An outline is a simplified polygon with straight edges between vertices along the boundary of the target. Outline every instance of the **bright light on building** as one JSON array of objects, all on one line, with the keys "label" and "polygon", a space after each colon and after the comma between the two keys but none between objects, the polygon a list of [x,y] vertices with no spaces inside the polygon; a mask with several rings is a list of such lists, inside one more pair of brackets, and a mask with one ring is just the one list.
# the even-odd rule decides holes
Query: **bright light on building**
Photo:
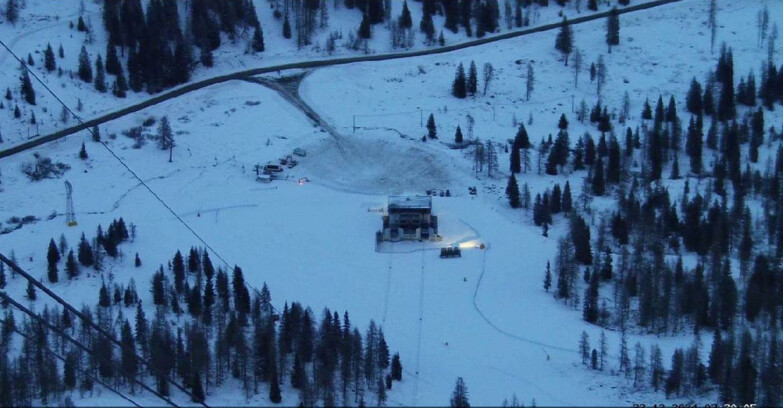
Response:
[{"label": "bright light on building", "polygon": [[480,244],[477,240],[473,240],[464,242],[458,244],[459,249],[477,248],[481,245]]}]

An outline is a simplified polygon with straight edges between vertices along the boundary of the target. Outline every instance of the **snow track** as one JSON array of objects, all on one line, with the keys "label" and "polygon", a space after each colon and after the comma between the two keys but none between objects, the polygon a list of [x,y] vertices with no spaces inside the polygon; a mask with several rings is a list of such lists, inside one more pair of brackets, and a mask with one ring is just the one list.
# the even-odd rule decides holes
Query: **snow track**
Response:
[{"label": "snow track", "polygon": [[425,289],[425,252],[422,247],[420,279],[419,306],[418,336],[417,336],[416,359],[416,373],[414,385],[414,394],[413,405],[417,404],[419,396],[419,376],[421,365],[421,354],[423,331],[423,317],[424,311]]},{"label": "snow track", "polygon": [[393,252],[389,252],[388,262],[388,266],[386,284],[385,297],[383,315],[382,321],[382,325],[386,323],[388,312],[390,298],[390,294],[392,273],[393,268],[392,267],[393,256]]},{"label": "snow track", "polygon": [[[12,50],[16,46],[18,42],[34,34],[60,26],[72,23],[71,19],[80,15],[78,12],[65,16],[63,16],[61,20],[56,23],[43,26],[38,26],[34,29],[20,34],[7,43],[7,48]],[[0,57],[0,66],[3,66],[11,53],[6,50]],[[85,11],[85,14],[96,14],[93,12]]]},{"label": "snow track", "polygon": [[[572,349],[558,346],[519,336],[502,329],[486,316],[479,307],[476,301],[483,277],[484,277],[486,270],[486,255],[490,248],[487,249],[483,250],[482,269],[474,291],[472,301],[474,309],[487,324],[497,332],[507,337],[523,342],[539,346],[546,349],[546,348],[570,353],[579,353],[578,349]],[[547,353],[547,359],[549,356]]]}]

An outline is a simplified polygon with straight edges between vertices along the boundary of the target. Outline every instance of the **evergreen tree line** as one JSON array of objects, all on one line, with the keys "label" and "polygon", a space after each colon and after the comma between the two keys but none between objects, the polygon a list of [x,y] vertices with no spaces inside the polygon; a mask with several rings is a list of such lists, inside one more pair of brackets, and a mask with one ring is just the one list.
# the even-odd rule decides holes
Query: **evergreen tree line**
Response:
[{"label": "evergreen tree line", "polygon": [[[403,2],[402,12],[395,19],[391,14],[392,0],[337,0],[333,2],[326,0],[282,0],[272,2],[271,6],[274,10],[274,15],[281,23],[281,28],[284,38],[295,40],[299,48],[313,44],[312,37],[316,29],[328,29],[330,14],[340,7],[358,11],[363,17],[354,37],[352,32],[348,45],[353,49],[359,49],[361,45],[368,46],[365,40],[373,37],[373,28],[384,22],[390,30],[393,48],[410,48],[413,44],[413,23],[407,0]],[[437,30],[433,21],[433,16],[443,16],[444,20],[443,28],[457,34],[462,29],[468,37],[482,38],[488,33],[498,32],[502,28],[501,17],[508,30],[529,25],[531,17],[534,13],[533,7],[545,7],[549,5],[549,0],[505,0],[501,9],[499,0],[416,0],[421,3],[422,10],[419,31],[424,34],[426,45],[445,44],[442,29],[436,39]],[[334,37],[330,36],[326,48],[334,47]],[[566,2],[558,0],[559,6],[565,6]],[[619,34],[614,37],[619,43]]]},{"label": "evergreen tree line", "polygon": [[[281,385],[288,384],[299,392],[299,403],[309,407],[322,403],[329,405],[384,404],[394,381],[402,380],[402,367],[399,353],[391,354],[382,329],[373,320],[364,334],[352,324],[347,311],[340,317],[336,311],[324,310],[320,319],[298,302],[286,303],[280,314],[273,307],[267,285],[250,297],[241,268],[235,266],[230,279],[222,268],[215,269],[206,251],[192,247],[186,257],[178,250],[165,273],[162,265],[150,282],[156,312],[151,319],[147,317],[132,280],[128,286],[101,284],[96,307],[83,306],[81,313],[120,340],[123,349],[116,349],[107,338],[96,333],[66,310],[44,308],[41,317],[55,327],[74,337],[92,352],[76,347],[60,335],[25,317],[18,324],[10,309],[4,313],[0,343],[0,402],[5,406],[29,405],[32,400],[59,401],[68,394],[93,395],[95,382],[86,373],[92,373],[105,382],[133,394],[138,390],[136,379],[147,383],[165,397],[171,394],[168,378],[174,379],[191,391],[196,402],[205,401],[209,392],[232,378],[239,382],[247,399],[264,392],[272,403],[282,403]],[[13,332],[18,329],[28,334],[18,355],[8,353]],[[172,315],[188,313],[192,317],[173,325]],[[142,366],[132,351],[150,361],[151,367]],[[55,360],[52,350],[65,357],[62,362]],[[127,317],[135,308],[135,318]]]},{"label": "evergreen tree line", "polygon": [[[648,385],[671,396],[695,395],[711,389],[719,389],[722,402],[739,401],[780,405],[780,346],[776,336],[783,321],[783,272],[779,267],[783,249],[780,184],[783,169],[783,148],[772,146],[780,137],[775,128],[765,124],[764,101],[752,71],[735,83],[732,50],[724,46],[705,86],[693,78],[684,105],[690,117],[686,124],[681,120],[674,95],[665,104],[662,95],[654,105],[646,100],[641,113],[641,127],[625,129],[624,147],[614,132],[615,120],[599,102],[588,115],[585,104],[578,118],[596,123],[602,136],[596,145],[588,133],[578,140],[563,169],[551,137],[540,144],[539,162],[549,152],[546,169],[549,174],[586,170],[582,194],[570,215],[570,235],[559,241],[557,255],[544,272],[543,288],[582,313],[586,321],[605,327],[665,335],[678,333],[712,331],[714,338],[709,362],[698,361],[698,337],[693,346],[675,351],[669,370],[664,369],[660,350],[636,348],[633,360],[624,341],[620,349],[620,368],[639,387]],[[670,179],[681,179],[679,157],[683,152],[690,162],[681,194],[673,199],[663,181],[668,166]],[[549,191],[534,203],[534,220],[545,226],[554,193]],[[615,210],[593,214],[588,204],[594,196],[610,196]],[[595,369],[604,365],[601,351],[584,348],[583,362]],[[521,155],[512,150],[510,165],[512,175],[521,173]],[[766,167],[759,165],[759,149],[766,144],[771,152]],[[769,75],[770,63],[761,81],[766,88],[779,74]],[[696,265],[683,266],[684,255],[695,256]],[[561,117],[560,133],[568,129]]]},{"label": "evergreen tree line", "polygon": [[781,360],[783,343],[778,338],[777,330],[767,333],[757,330],[755,335],[746,328],[739,333],[731,330],[724,334],[721,330],[714,330],[707,360],[703,360],[704,349],[700,334],[696,333],[690,346],[674,349],[667,370],[661,348],[656,344],[651,345],[648,352],[638,341],[630,351],[625,331],[621,331],[617,364],[612,366],[609,361],[609,349],[606,334],[602,330],[597,347],[591,347],[589,335],[583,331],[579,341],[579,348],[583,365],[593,370],[614,372],[613,366],[628,380],[632,382],[634,390],[651,390],[664,393],[666,397],[694,397],[710,391],[717,391],[720,403],[757,404],[761,406],[779,406],[783,401]]},{"label": "evergreen tree line", "polygon": [[[74,279],[79,276],[83,267],[91,267],[97,272],[103,270],[103,260],[106,255],[112,258],[120,257],[119,245],[127,240],[135,238],[135,227],[132,223],[130,233],[126,225],[124,219],[121,217],[112,221],[105,233],[99,223],[94,239],[88,241],[83,232],[76,248],[69,248],[66,238],[61,235],[58,246],[53,238],[49,242],[47,253],[47,275],[49,282],[54,283],[59,282],[59,262],[64,259],[64,271],[69,279]],[[140,267],[140,260],[137,253],[135,261]]]},{"label": "evergreen tree line", "polygon": [[[193,51],[194,46],[200,50],[198,61],[209,68],[213,63],[212,52],[221,45],[221,33],[225,33],[232,43],[242,38],[248,38],[248,50],[255,52],[264,51],[263,33],[252,0],[194,0],[187,9],[188,14],[184,19],[180,17],[177,1],[149,0],[146,8],[142,8],[141,0],[104,0],[102,17],[108,36],[105,64],[100,54],[96,58],[95,88],[104,93],[108,88],[119,97],[123,97],[128,89],[138,92],[145,90],[150,93],[155,93],[172,86],[187,82],[197,61]],[[93,82],[90,58],[83,46],[79,61],[79,77],[86,82]],[[110,88],[102,77],[104,71],[116,77]],[[127,80],[122,60],[127,55]]]}]

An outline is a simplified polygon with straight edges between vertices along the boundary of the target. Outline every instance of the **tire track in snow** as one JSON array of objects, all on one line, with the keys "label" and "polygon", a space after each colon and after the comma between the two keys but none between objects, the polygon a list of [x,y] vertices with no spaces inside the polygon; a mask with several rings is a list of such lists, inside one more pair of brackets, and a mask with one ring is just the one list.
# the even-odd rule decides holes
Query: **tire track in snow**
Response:
[{"label": "tire track in snow", "polygon": [[[77,12],[63,17],[63,20],[59,20],[58,22],[44,26],[38,27],[32,30],[22,33],[15,37],[8,43],[8,48],[13,49],[19,41],[29,36],[40,32],[46,30],[62,25],[66,25],[72,22],[68,19],[75,17],[80,14]],[[0,55],[0,66],[3,66],[10,53],[6,51]],[[96,12],[89,11],[85,11],[85,14],[93,14]]]},{"label": "tire track in snow", "polygon": [[523,337],[509,332],[501,328],[488,318],[480,308],[477,303],[477,298],[481,283],[486,271],[486,255],[489,249],[488,247],[483,250],[482,261],[482,269],[474,291],[472,302],[473,302],[473,307],[483,320],[493,329],[506,337],[527,343],[539,346],[545,349],[551,349],[565,352],[578,354],[579,350],[562,347]]},{"label": "tire track in snow", "polygon": [[[423,326],[424,296],[425,272],[425,252],[423,247],[421,253],[422,254],[421,265],[421,272],[419,300],[419,314],[418,335],[416,357],[416,368],[415,372],[416,374],[414,382],[414,397],[412,405],[417,405],[419,394],[418,386],[419,388],[419,378],[421,362],[421,349]],[[425,245],[422,242],[422,247]]]},{"label": "tire track in snow", "polygon": [[[393,251],[389,252],[388,263],[387,277],[386,284],[385,298],[383,315],[382,322],[382,326],[387,320],[388,309],[390,298],[390,291],[392,272],[392,267]],[[392,249],[394,243],[392,241]]]}]

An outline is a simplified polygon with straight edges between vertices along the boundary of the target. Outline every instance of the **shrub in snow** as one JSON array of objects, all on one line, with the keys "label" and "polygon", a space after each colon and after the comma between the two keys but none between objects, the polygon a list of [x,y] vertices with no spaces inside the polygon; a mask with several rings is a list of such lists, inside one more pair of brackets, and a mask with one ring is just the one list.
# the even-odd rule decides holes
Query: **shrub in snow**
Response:
[{"label": "shrub in snow", "polygon": [[36,157],[36,161],[24,163],[22,166],[22,172],[26,174],[32,181],[37,181],[49,178],[57,178],[63,175],[66,171],[70,169],[69,165],[59,162],[53,162],[49,157]]}]

